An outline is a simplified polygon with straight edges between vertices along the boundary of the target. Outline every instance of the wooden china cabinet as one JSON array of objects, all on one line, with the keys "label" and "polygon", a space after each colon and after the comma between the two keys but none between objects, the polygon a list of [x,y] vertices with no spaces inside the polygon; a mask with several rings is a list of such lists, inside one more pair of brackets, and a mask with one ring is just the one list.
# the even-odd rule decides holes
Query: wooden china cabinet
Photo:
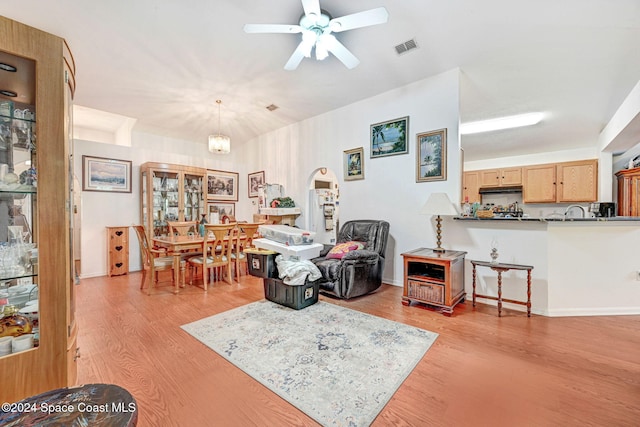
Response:
[{"label": "wooden china cabinet", "polygon": [[616,173],[618,189],[617,195],[618,211],[618,216],[640,216],[640,167],[637,168],[622,170]]},{"label": "wooden china cabinet", "polygon": [[141,220],[150,238],[168,234],[168,226],[167,221],[200,221],[201,215],[205,214],[206,192],[206,169],[195,167],[160,163],[148,162],[141,165]]},{"label": "wooden china cabinet", "polygon": [[[19,308],[23,301],[17,301],[18,289],[31,289],[27,298],[38,297],[38,322],[32,321],[34,347],[0,356],[0,401],[12,402],[49,390],[75,384],[77,380],[76,360],[78,356],[73,264],[73,166],[71,138],[71,100],[75,88],[73,59],[64,39],[0,16],[0,141],[0,163],[8,166],[0,166],[0,236],[4,251],[23,245],[30,247],[27,259],[20,257],[20,263],[7,268],[5,262],[0,273],[0,290],[9,294],[9,304]],[[23,231],[22,236],[15,233],[21,226]]]}]

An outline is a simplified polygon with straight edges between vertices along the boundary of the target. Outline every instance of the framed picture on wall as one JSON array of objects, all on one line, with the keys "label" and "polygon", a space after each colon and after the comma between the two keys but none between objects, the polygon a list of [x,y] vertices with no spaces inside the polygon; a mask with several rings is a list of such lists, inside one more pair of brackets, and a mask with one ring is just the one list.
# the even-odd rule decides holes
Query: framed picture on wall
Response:
[{"label": "framed picture on wall", "polygon": [[260,171],[248,174],[248,197],[258,197],[258,187],[265,183],[265,171]]},{"label": "framed picture on wall", "polygon": [[207,217],[210,222],[211,215],[209,214],[217,212],[219,216],[218,217],[221,222],[224,216],[231,216],[235,217],[235,203],[215,202],[208,202],[207,207],[208,213]]},{"label": "framed picture on wall", "polygon": [[238,201],[238,180],[239,174],[235,172],[231,172],[214,170],[207,170],[207,197],[209,200],[213,200]]},{"label": "framed picture on wall", "polygon": [[364,154],[363,147],[353,149],[344,151],[344,177],[345,181],[353,180],[357,180],[364,179]]},{"label": "framed picture on wall", "polygon": [[417,145],[416,156],[416,182],[422,182],[446,180],[446,161],[447,129],[442,129],[428,132],[416,134]]},{"label": "framed picture on wall", "polygon": [[370,128],[370,144],[371,152],[370,157],[375,158],[408,153],[408,148],[407,137],[409,129],[409,116],[371,125]]},{"label": "framed picture on wall", "polygon": [[83,155],[83,191],[92,191],[113,192],[132,193],[131,184],[131,161],[89,156]]}]

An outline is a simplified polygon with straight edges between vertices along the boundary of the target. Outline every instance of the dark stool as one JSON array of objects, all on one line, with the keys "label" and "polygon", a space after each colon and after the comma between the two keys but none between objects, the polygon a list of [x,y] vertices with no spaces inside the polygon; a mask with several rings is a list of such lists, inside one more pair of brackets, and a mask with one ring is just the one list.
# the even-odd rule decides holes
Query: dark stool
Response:
[{"label": "dark stool", "polygon": [[86,426],[132,427],[137,425],[137,403],[131,394],[126,390],[116,385],[110,384],[88,384],[83,386],[55,389],[24,399],[18,402],[4,405],[0,411],[0,425],[5,427],[14,426],[44,426],[48,425],[65,426]]}]

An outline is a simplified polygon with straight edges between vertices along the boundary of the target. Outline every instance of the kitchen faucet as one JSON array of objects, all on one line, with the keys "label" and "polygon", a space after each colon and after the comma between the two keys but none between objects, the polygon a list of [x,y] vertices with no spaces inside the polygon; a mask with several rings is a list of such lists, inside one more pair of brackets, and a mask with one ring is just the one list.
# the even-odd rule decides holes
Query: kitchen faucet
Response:
[{"label": "kitchen faucet", "polygon": [[567,217],[571,209],[575,208],[579,208],[581,211],[581,218],[585,218],[586,214],[585,208],[583,206],[575,204],[571,204],[573,205],[568,206],[565,211],[564,216]]}]

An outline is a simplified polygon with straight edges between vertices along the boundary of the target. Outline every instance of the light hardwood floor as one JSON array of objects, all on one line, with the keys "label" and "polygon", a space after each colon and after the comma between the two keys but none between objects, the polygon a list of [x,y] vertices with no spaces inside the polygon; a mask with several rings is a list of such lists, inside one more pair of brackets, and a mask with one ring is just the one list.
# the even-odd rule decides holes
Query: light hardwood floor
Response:
[{"label": "light hardwood floor", "polygon": [[[640,316],[622,316],[547,318],[508,310],[498,319],[496,307],[481,304],[473,310],[470,302],[458,305],[450,318],[418,306],[406,307],[401,304],[402,288],[384,285],[377,293],[349,301],[343,301],[321,296],[322,300],[436,332],[441,335],[375,420],[374,426],[636,426],[640,418]],[[80,383],[115,383],[129,390],[137,400],[140,426],[316,426],[316,422],[180,329],[181,325],[264,298],[261,279],[243,275],[239,284],[215,282],[206,295],[200,288],[187,286],[180,295],[172,295],[170,283],[163,283],[150,297],[139,290],[140,272],[123,276],[82,279],[77,289],[77,314],[81,355],[78,365]]]}]

